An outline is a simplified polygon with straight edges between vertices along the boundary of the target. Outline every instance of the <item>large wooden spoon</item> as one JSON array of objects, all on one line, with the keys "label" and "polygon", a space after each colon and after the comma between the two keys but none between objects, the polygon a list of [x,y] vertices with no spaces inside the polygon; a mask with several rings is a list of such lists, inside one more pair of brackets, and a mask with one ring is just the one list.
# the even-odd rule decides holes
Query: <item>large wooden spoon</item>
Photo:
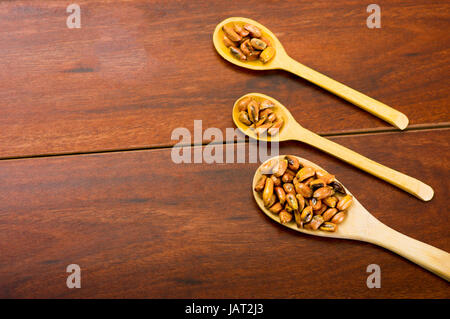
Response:
[{"label": "large wooden spoon", "polygon": [[[442,250],[409,237],[396,231],[382,223],[367,211],[353,195],[353,205],[348,209],[346,219],[340,224],[335,232],[329,232],[318,230],[310,230],[302,228],[298,228],[295,222],[291,222],[283,225],[293,230],[308,234],[317,236],[338,238],[358,240],[376,244],[392,251],[404,257],[450,282],[450,254]],[[254,198],[262,211],[274,221],[280,223],[279,216],[271,212],[265,207],[260,193],[254,190],[256,184],[262,175],[260,169],[263,164],[257,170],[254,176],[252,186]],[[317,165],[303,158],[297,157],[302,164],[319,169],[324,169]],[[277,158],[281,159],[285,156],[282,155]],[[351,194],[345,187],[346,193]]]}]

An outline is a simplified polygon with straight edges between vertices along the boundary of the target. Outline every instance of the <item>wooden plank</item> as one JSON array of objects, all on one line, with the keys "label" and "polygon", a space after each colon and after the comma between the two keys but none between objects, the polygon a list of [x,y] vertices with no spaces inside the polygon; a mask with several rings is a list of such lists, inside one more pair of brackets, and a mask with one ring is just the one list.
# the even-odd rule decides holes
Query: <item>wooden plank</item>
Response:
[{"label": "wooden plank", "polygon": [[296,77],[280,71],[254,72],[240,69],[226,62],[214,51],[211,36],[215,25],[226,17],[240,15],[254,18],[272,29],[292,56],[311,67],[400,110],[409,116],[411,124],[416,126],[447,125],[450,121],[448,109],[449,37],[448,32],[449,4],[444,2],[394,0],[377,2],[382,8],[382,29],[366,28],[366,5],[358,1],[284,1],[280,3],[250,0],[245,2],[203,1],[80,1],[82,22],[81,29],[67,29],[66,24],[66,3],[59,1],[20,1],[2,2],[0,9],[0,100],[0,158],[49,154],[142,148],[172,145],[171,133],[177,126],[192,129],[194,119],[202,119],[204,127],[232,128],[231,107],[237,97],[253,91],[265,93],[283,102],[304,126],[319,133],[332,134],[352,131],[390,129],[384,122]]},{"label": "wooden plank", "polygon": [[[251,180],[257,163],[233,164],[174,164],[171,159],[171,149],[0,161],[0,297],[63,297],[236,298],[363,298],[450,298],[447,282],[392,253],[366,243],[312,237],[292,231],[274,223],[259,211],[252,197]],[[447,192],[449,188],[448,172],[449,160],[447,152],[450,133],[449,129],[333,138],[338,142],[403,172],[414,176],[433,186],[436,194],[431,202],[422,202],[386,183],[355,169],[309,147],[296,143],[283,143],[279,152],[303,156],[334,172],[372,214],[396,230],[450,252]],[[67,289],[66,284],[66,266],[73,263],[81,266],[81,289]],[[366,266],[377,263],[381,268],[381,289],[368,289],[366,285]]]}]

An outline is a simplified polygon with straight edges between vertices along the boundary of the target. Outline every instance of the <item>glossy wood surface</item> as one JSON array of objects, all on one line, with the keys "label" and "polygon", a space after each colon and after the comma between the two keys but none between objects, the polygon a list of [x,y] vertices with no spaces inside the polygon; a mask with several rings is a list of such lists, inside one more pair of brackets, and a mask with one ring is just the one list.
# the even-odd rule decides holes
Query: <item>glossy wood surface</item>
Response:
[{"label": "glossy wood surface", "polygon": [[[382,11],[382,29],[366,28],[367,5],[355,0],[283,1],[171,1],[118,0],[76,1],[81,7],[81,29],[67,29],[66,1],[0,1],[0,298],[428,298],[450,298],[447,282],[381,247],[353,241],[311,237],[277,226],[259,210],[251,191],[251,179],[259,163],[229,164],[174,164],[171,158],[173,129],[184,126],[193,134],[194,120],[202,120],[203,128],[234,128],[231,112],[235,99],[249,92],[262,92],[284,103],[301,125],[378,162],[415,177],[433,187],[436,196],[427,203],[307,145],[296,142],[281,142],[280,153],[302,156],[335,173],[367,209],[383,223],[407,235],[449,252],[448,212],[450,117],[448,93],[450,57],[449,35],[450,5],[443,1],[378,1]],[[230,16],[249,16],[270,28],[282,42],[288,54],[308,66],[407,114],[411,127],[401,133],[384,122],[304,80],[281,71],[258,72],[240,69],[223,60],[215,51],[211,39],[215,24]],[[67,289],[66,266],[73,263],[81,266],[82,289]],[[382,272],[381,289],[367,289],[367,265],[379,264]],[[236,146],[251,146],[241,138]],[[189,146],[192,152],[202,148]]]}]

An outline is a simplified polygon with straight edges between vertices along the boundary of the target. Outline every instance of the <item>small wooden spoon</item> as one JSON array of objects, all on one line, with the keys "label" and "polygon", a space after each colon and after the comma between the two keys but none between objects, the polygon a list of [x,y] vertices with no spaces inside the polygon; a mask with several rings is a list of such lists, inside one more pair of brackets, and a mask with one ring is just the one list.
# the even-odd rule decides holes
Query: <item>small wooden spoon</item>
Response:
[{"label": "small wooden spoon", "polygon": [[[283,225],[291,229],[304,233],[317,236],[338,238],[358,240],[376,244],[392,251],[404,257],[450,282],[450,254],[442,250],[404,235],[398,232],[382,223],[367,211],[353,195],[353,205],[348,209],[346,219],[340,224],[335,232],[329,232],[318,230],[310,230],[302,228],[298,228],[294,221]],[[252,186],[253,194],[256,201],[261,210],[268,216],[275,221],[280,223],[279,216],[269,211],[264,205],[261,194],[255,191],[255,186],[262,174],[259,167],[254,176]],[[317,165],[303,158],[297,157],[302,164],[319,169],[323,169]],[[278,156],[278,158],[283,159],[284,155]],[[346,193],[351,194],[345,187]]]},{"label": "small wooden spoon", "polygon": [[[213,36],[213,43],[218,53],[226,60],[238,66],[254,70],[263,70],[280,69],[291,72],[325,89],[382,119],[396,127],[402,130],[407,127],[409,121],[406,115],[385,104],[382,103],[359,92],[312,69],[296,61],[288,56],[280,41],[277,38],[268,28],[253,20],[240,17],[231,17],[219,23],[216,27]],[[223,26],[231,23],[246,24],[248,23],[257,26],[262,32],[264,37],[268,38],[276,51],[276,55],[272,60],[265,64],[259,61],[241,61],[232,56],[229,50],[223,42]]]},{"label": "small wooden spoon", "polygon": [[[276,141],[297,140],[303,142],[326,152],[387,182],[411,194],[424,201],[428,201],[432,199],[434,192],[430,186],[414,178],[382,165],[338,144],[320,136],[302,127],[294,118],[285,106],[276,100],[266,95],[258,93],[250,93],[243,96],[236,101],[233,108],[233,120],[236,126],[245,134],[252,138],[265,141]],[[272,101],[275,105],[274,110],[277,115],[283,117],[284,123],[277,135],[273,137],[266,135],[257,136],[254,131],[244,124],[239,121],[239,109],[238,104],[240,100],[249,96],[260,102],[266,99]]]}]

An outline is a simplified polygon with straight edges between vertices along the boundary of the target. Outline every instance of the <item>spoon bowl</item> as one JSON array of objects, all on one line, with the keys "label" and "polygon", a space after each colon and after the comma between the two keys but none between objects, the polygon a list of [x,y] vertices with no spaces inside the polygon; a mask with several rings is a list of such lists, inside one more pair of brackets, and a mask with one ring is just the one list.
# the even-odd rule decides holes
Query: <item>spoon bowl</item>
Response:
[{"label": "spoon bowl", "polygon": [[[269,29],[257,22],[248,18],[236,17],[231,17],[220,22],[215,28],[213,36],[213,42],[216,50],[224,59],[238,66],[254,70],[266,70],[279,69],[283,58],[287,56],[286,52],[281,43],[273,33]],[[239,25],[250,24],[258,27],[261,31],[264,37],[265,37],[269,40],[276,51],[274,58],[265,64],[258,60],[252,61],[247,61],[243,62],[235,58],[230,52],[228,46],[227,48],[223,42],[224,31],[222,30],[223,26],[234,23]]]},{"label": "spoon bowl", "polygon": [[[262,175],[260,168],[258,168],[254,175],[252,185],[253,195],[255,200],[260,208],[268,217],[284,226],[296,231],[312,235],[335,238],[349,238],[362,240],[357,236],[360,232],[361,226],[365,224],[365,220],[373,216],[368,211],[364,209],[354,196],[350,192],[343,184],[346,193],[353,196],[353,203],[351,207],[347,212],[347,216],[343,223],[339,224],[335,232],[329,232],[318,230],[311,230],[303,228],[298,228],[294,220],[286,224],[282,224],[280,221],[279,215],[271,212],[268,208],[264,206],[263,200],[261,194],[255,191],[256,184]],[[312,167],[318,170],[325,170],[313,162],[300,157],[295,156],[304,166]],[[281,161],[285,156],[283,155],[276,157]],[[260,167],[272,159],[272,158],[264,162]]]},{"label": "spoon bowl", "polygon": [[[297,75],[337,95],[355,105],[360,107],[376,116],[401,129],[407,128],[409,120],[405,115],[389,106],[367,96],[347,86],[324,75],[292,59],[286,52],[278,38],[267,28],[256,21],[247,18],[239,17],[231,17],[220,22],[216,27],[213,34],[213,43],[216,50],[223,58],[229,62],[241,67],[254,70],[266,70],[281,69]],[[253,61],[241,61],[237,59],[230,53],[230,49],[223,43],[223,26],[232,24],[242,25],[247,24],[251,24],[257,27],[261,30],[263,36],[268,39],[276,52],[274,57],[266,63],[257,60]]]},{"label": "spoon bowl", "polygon": [[[299,125],[295,120],[287,108],[275,99],[269,96],[259,93],[249,93],[237,99],[234,104],[232,113],[233,121],[240,131],[253,139],[257,139],[265,141],[285,141],[291,139],[288,133],[290,129],[294,126]],[[264,100],[268,100],[274,103],[275,105],[273,108],[274,111],[278,116],[283,118],[284,124],[280,129],[278,135],[272,136],[265,134],[259,136],[248,126],[242,123],[239,119],[239,102],[248,97],[250,97],[260,103],[260,102]]]},{"label": "spoon bowl", "polygon": [[[408,259],[443,278],[448,281],[450,280],[450,254],[444,251],[404,235],[396,231],[382,223],[366,210],[358,200],[351,194],[347,188],[343,185],[347,193],[353,196],[353,203],[347,211],[346,218],[337,228],[336,232],[329,232],[318,230],[311,230],[297,227],[295,220],[285,224],[281,223],[278,215],[271,212],[265,207],[260,193],[255,191],[256,184],[261,176],[261,166],[274,158],[270,158],[258,168],[253,177],[252,188],[254,199],[264,214],[276,222],[293,230],[310,235],[335,238],[358,240],[367,242],[381,246],[394,252]],[[326,171],[316,164],[303,158],[296,156],[303,165]],[[284,154],[277,157],[281,161],[285,156]]]},{"label": "spoon bowl", "polygon": [[[320,136],[306,129],[299,124],[285,106],[278,101],[271,97],[260,93],[249,93],[237,99],[233,107],[232,117],[234,122],[238,129],[251,138],[264,141],[274,142],[290,140],[295,140],[300,141],[317,148],[350,164],[388,182],[413,195],[422,200],[427,201],[431,200],[434,195],[433,189],[428,185],[414,178],[382,165],[338,144]],[[255,131],[239,121],[239,102],[246,97],[250,97],[259,102],[265,99],[272,101],[275,105],[274,110],[277,115],[283,117],[284,123],[276,136],[270,136],[266,134],[258,136]]]}]

